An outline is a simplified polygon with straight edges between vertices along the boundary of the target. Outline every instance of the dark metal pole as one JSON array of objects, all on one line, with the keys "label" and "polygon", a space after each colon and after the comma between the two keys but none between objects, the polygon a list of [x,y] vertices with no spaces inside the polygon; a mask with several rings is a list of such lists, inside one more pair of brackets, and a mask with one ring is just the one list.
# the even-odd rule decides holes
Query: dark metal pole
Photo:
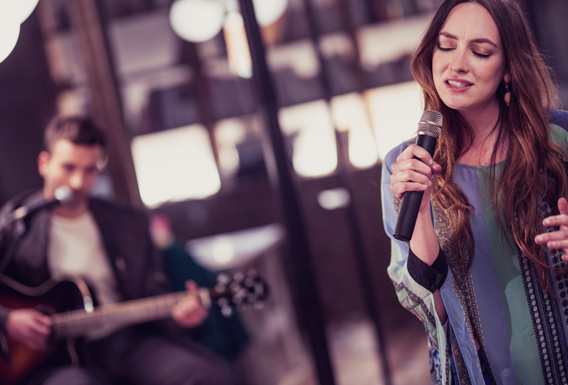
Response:
[{"label": "dark metal pole", "polygon": [[273,161],[276,171],[284,224],[287,232],[287,241],[295,283],[300,295],[296,296],[300,302],[300,307],[304,315],[313,356],[320,385],[334,385],[335,381],[330,358],[320,300],[314,280],[314,271],[312,258],[305,229],[305,222],[298,194],[291,173],[291,163],[285,149],[284,142],[278,119],[278,109],[275,92],[266,61],[264,48],[254,10],[252,0],[239,0],[240,8],[243,17],[253,65],[253,76],[258,94],[261,112],[265,121],[272,147],[274,157]]},{"label": "dark metal pole", "polygon": [[[336,131],[338,155],[338,176],[340,184],[348,191],[351,197],[351,202],[347,207],[348,223],[356,260],[363,288],[364,301],[368,315],[373,323],[378,356],[381,363],[384,385],[391,385],[392,381],[385,343],[384,335],[381,324],[379,307],[369,272],[369,268],[354,201],[353,184],[349,173],[348,146],[346,133],[340,133]],[[317,22],[311,0],[304,0],[311,38],[320,64],[320,79],[325,98],[329,104],[333,95],[330,82],[331,75],[319,45],[319,32],[317,26]],[[357,74],[359,92],[363,92],[363,75],[359,63],[360,59],[356,41],[354,37],[354,29],[351,22],[348,5],[345,0],[340,1],[345,27],[348,31],[357,54],[354,70]]]}]

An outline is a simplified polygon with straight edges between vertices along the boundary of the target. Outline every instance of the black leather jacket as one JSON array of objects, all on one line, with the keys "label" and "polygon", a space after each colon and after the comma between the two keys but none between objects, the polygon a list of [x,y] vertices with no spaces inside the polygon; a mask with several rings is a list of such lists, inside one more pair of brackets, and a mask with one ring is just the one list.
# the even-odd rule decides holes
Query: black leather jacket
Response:
[{"label": "black leather jacket", "polygon": [[[120,206],[98,199],[91,199],[89,203],[90,210],[99,228],[106,252],[117,280],[119,292],[125,300],[161,294],[169,291],[169,285],[163,272],[158,252],[153,246],[150,238],[147,218],[143,213],[130,207]],[[29,230],[20,244],[16,253],[6,269],[4,274],[27,286],[38,286],[50,277],[47,256],[50,228],[50,214],[48,210],[37,212],[29,224]],[[41,190],[30,194],[21,194],[4,205],[0,211],[0,261],[4,257],[9,246],[23,229],[22,221],[7,225],[10,213],[19,206],[41,203],[44,199]],[[0,306],[0,332],[4,330],[9,309]]]}]

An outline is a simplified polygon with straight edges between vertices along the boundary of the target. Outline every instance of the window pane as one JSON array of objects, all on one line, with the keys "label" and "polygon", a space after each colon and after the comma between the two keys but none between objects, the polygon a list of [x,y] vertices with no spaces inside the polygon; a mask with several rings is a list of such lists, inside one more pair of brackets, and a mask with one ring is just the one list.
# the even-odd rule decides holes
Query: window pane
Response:
[{"label": "window pane", "polygon": [[132,143],[132,152],[142,200],[149,207],[155,207],[164,202],[203,198],[214,194],[220,190],[220,179],[206,129],[200,125],[189,126],[135,137]]}]

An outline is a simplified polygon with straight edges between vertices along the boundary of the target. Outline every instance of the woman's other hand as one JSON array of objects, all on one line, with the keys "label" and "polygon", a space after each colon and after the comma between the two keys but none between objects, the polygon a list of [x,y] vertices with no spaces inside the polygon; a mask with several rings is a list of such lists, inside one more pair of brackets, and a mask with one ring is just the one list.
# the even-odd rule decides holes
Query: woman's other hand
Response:
[{"label": "woman's other hand", "polygon": [[564,253],[561,260],[568,261],[568,255],[566,254],[568,251],[568,203],[565,198],[560,198],[558,202],[558,207],[560,214],[555,216],[551,216],[543,220],[543,225],[549,227],[559,226],[559,229],[555,231],[541,234],[535,237],[535,242],[538,244],[547,244],[548,248],[553,249],[564,249]]}]

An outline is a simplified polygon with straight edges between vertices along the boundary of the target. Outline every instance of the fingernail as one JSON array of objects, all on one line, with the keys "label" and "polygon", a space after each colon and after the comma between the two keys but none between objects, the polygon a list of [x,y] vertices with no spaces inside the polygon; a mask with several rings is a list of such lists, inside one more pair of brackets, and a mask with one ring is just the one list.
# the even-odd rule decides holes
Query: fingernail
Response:
[{"label": "fingernail", "polygon": [[433,160],[431,158],[429,161],[430,166],[431,165],[433,164]]},{"label": "fingernail", "polygon": [[545,219],[544,221],[543,219],[543,224],[546,225],[547,225],[551,222],[550,221],[549,219]]}]

